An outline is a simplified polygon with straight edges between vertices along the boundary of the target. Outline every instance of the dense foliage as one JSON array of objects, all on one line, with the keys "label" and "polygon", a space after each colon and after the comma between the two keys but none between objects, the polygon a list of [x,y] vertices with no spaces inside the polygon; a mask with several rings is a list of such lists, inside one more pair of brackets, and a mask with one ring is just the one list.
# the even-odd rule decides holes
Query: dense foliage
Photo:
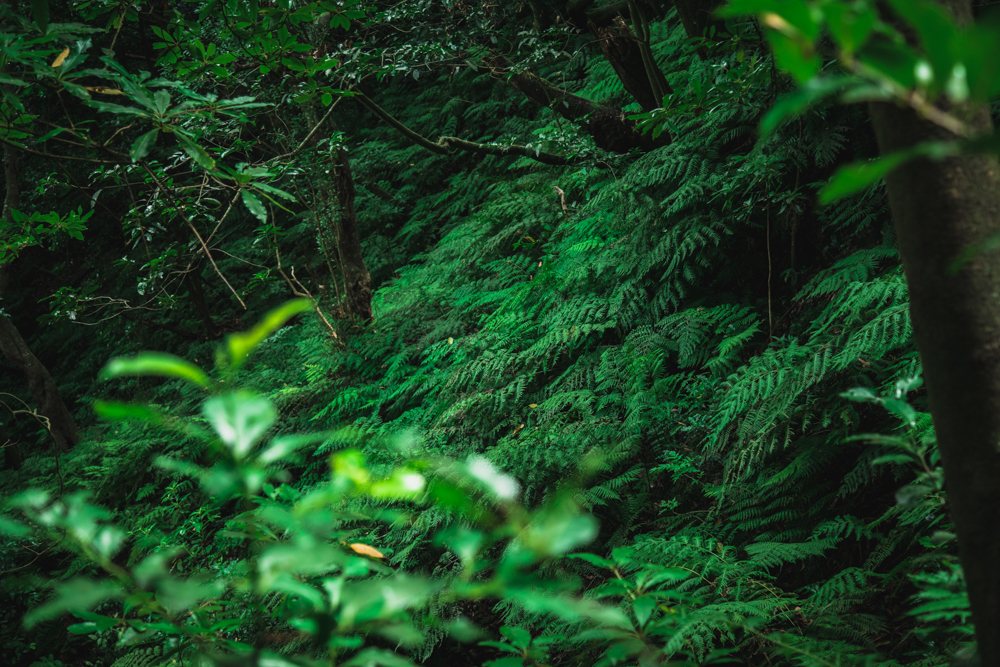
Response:
[{"label": "dense foliage", "polygon": [[[6,456],[1,485],[10,511],[0,521],[0,638],[9,665],[330,664],[654,665],[672,663],[941,665],[971,654],[969,611],[910,323],[907,291],[881,180],[824,207],[816,196],[838,166],[877,155],[864,108],[819,102],[761,135],[760,120],[795,84],[777,68],[755,18],[734,18],[694,39],[671,2],[564,3],[584,17],[551,9],[560,3],[366,2],[87,2],[0,8],[6,197],[1,233],[0,319],[15,327],[68,406],[73,430],[62,430],[34,392],[27,367],[6,355],[0,380],[0,440]],[[624,34],[663,75],[648,80],[664,103],[646,104],[608,56]]]}]

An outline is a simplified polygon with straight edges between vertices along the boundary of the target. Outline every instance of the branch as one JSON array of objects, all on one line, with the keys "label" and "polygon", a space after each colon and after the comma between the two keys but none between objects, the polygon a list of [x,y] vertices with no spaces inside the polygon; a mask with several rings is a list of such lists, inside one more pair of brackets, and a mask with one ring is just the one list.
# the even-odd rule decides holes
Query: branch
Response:
[{"label": "branch", "polygon": [[410,129],[376,104],[364,94],[358,93],[353,97],[390,125],[396,129],[414,143],[426,149],[439,154],[446,155],[450,152],[447,148],[433,142]]},{"label": "branch", "polygon": [[499,145],[483,144],[467,141],[456,137],[442,136],[436,143],[415,132],[396,119],[365,95],[358,93],[354,97],[361,103],[416,144],[438,154],[449,155],[452,149],[475,153],[501,156],[508,155],[518,155],[532,159],[544,164],[555,165],[571,164],[568,158],[545,152],[537,151],[529,146],[515,145],[503,146]]},{"label": "branch", "polygon": [[537,151],[529,146],[515,145],[504,146],[498,145],[482,144],[471,142],[456,137],[444,136],[439,139],[438,144],[448,148],[454,148],[475,153],[501,156],[508,155],[518,155],[532,159],[544,164],[555,165],[571,164],[568,158],[545,152]]},{"label": "branch", "polygon": [[125,160],[102,160],[73,156],[53,154],[35,150],[26,147],[15,142],[0,138],[0,143],[17,149],[24,152],[49,158],[57,160],[62,160],[79,161],[100,164],[111,164],[115,165],[122,164]]},{"label": "branch", "polygon": [[165,188],[145,161],[141,161],[142,166],[161,192],[170,199],[174,206],[177,213],[194,234],[202,247],[203,251],[217,274],[236,298],[245,311],[247,309],[246,305],[232,286],[221,272],[215,262],[205,242],[193,224],[183,212],[182,208],[174,197],[172,191]]}]

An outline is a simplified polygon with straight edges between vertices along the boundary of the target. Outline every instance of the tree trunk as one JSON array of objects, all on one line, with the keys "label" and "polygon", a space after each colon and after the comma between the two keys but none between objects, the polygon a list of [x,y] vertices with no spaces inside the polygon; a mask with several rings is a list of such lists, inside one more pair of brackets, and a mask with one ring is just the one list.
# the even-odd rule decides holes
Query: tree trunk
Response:
[{"label": "tree trunk", "polygon": [[630,29],[623,21],[614,27],[601,28],[592,22],[588,26],[598,40],[601,51],[612,67],[628,93],[639,103],[643,111],[647,112],[662,106],[662,100],[657,100],[648,76],[638,42]]},{"label": "tree trunk", "polygon": [[28,347],[14,324],[8,317],[2,316],[0,320],[0,353],[23,373],[28,383],[30,391],[38,405],[38,412],[48,421],[47,428],[60,451],[67,452],[78,443],[77,426],[63,400],[53,379],[46,368],[35,356]]},{"label": "tree trunk", "polygon": [[714,13],[723,4],[725,0],[674,0],[674,4],[686,33],[691,38],[703,38],[709,27],[715,26],[717,34],[726,30],[724,21],[715,17]]},{"label": "tree trunk", "polygon": [[[347,152],[340,147],[330,159],[332,186],[324,179],[318,187],[321,197],[329,206],[337,208],[338,216],[317,216],[317,230],[322,244],[325,233],[336,242],[336,255],[344,278],[348,310],[366,323],[373,319],[371,300],[371,277],[363,256],[355,206],[356,190]],[[318,131],[313,134],[308,146],[315,147],[322,137],[329,137],[331,132],[336,133],[339,129],[333,120],[321,121],[314,107],[308,106],[305,111],[308,124],[314,127],[321,122],[327,122],[329,131]]]},{"label": "tree trunk", "polygon": [[[56,384],[46,368],[31,351],[15,325],[7,315],[0,315],[0,352],[25,375],[30,390],[38,405],[38,411],[48,422],[48,429],[59,449],[65,453],[78,443],[77,427],[59,392]],[[5,196],[2,214],[5,220],[12,222],[11,211],[19,207],[18,161],[16,152],[10,146],[4,145]],[[0,265],[0,305],[9,281],[9,264]]]},{"label": "tree trunk", "polygon": [[[885,177],[889,199],[910,294],[910,308],[947,482],[950,510],[956,529],[983,666],[1000,666],[1000,517],[1000,345],[1000,250],[982,250],[956,271],[952,267],[962,253],[1000,232],[1000,163],[995,155],[970,155],[935,161],[923,159],[908,162]],[[955,140],[954,136],[919,117],[913,110],[884,103],[871,104],[870,111],[881,154],[885,155],[928,140]],[[986,107],[967,110],[971,125],[978,133],[990,133],[993,125]],[[968,0],[940,1],[965,21],[972,15]]]},{"label": "tree trunk", "polygon": [[[342,272],[344,276],[347,300],[352,313],[360,317],[363,322],[368,323],[374,318],[371,303],[371,277],[363,256],[355,206],[356,190],[347,153],[342,147],[338,149],[336,159],[331,158],[332,166],[332,173],[339,211],[336,227],[337,246]],[[339,131],[335,122],[329,121],[334,132]]]}]

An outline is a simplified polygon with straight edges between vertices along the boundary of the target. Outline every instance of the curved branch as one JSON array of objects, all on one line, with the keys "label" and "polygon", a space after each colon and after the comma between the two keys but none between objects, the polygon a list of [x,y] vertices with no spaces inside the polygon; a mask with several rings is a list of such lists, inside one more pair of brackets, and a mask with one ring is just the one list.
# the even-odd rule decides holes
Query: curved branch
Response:
[{"label": "curved branch", "polygon": [[555,165],[571,164],[568,158],[545,152],[537,151],[533,148],[528,146],[516,145],[503,146],[499,145],[481,144],[464,140],[456,137],[444,136],[439,139],[438,144],[445,147],[457,149],[475,153],[501,156],[508,155],[518,155],[532,159],[544,164]]},{"label": "curved branch", "polygon": [[354,98],[414,143],[426,149],[436,153],[445,155],[450,152],[447,148],[439,145],[422,136],[410,129],[372,101],[372,100],[362,93],[355,93]]},{"label": "curved branch", "polygon": [[517,155],[529,158],[545,164],[554,165],[565,165],[571,162],[568,158],[550,153],[539,151],[528,146],[516,145],[507,146],[477,143],[450,136],[442,136],[436,143],[415,132],[396,119],[366,96],[360,93],[356,93],[355,98],[366,107],[417,145],[441,155],[449,155],[453,149],[474,153],[500,156],[509,155]]}]

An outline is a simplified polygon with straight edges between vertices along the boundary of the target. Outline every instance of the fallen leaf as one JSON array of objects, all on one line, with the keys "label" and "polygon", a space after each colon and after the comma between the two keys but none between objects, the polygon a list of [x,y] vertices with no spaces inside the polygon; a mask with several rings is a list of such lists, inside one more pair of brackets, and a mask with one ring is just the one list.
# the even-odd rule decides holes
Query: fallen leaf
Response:
[{"label": "fallen leaf", "polygon": [[55,59],[50,66],[54,68],[60,67],[69,55],[70,53],[70,48],[66,47]]},{"label": "fallen leaf", "polygon": [[85,86],[85,91],[108,95],[122,95],[124,94],[122,90],[109,88],[101,86]]},{"label": "fallen leaf", "polygon": [[353,543],[349,545],[351,549],[357,553],[374,558],[381,559],[386,557],[381,552],[371,546],[359,543]]}]

